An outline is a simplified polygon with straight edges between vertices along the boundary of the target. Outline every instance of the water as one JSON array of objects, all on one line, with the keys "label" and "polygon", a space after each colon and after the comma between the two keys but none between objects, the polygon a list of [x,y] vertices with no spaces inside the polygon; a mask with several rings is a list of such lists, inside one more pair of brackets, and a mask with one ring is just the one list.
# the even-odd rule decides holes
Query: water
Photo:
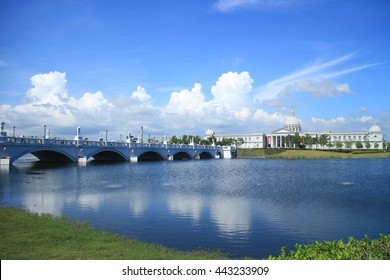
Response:
[{"label": "water", "polygon": [[390,159],[347,159],[293,160],[232,159],[228,160],[203,160],[97,164],[89,161],[86,166],[40,164],[21,159],[8,169],[1,168],[0,191],[0,204],[4,206],[14,206],[40,213],[49,213],[89,222],[99,229],[109,230],[118,234],[183,250],[203,249],[220,250],[234,257],[266,258],[269,254],[278,255],[282,246],[293,249],[295,243],[312,243],[316,241],[346,239],[350,236],[361,238],[366,234],[375,239],[379,233],[390,234]]}]

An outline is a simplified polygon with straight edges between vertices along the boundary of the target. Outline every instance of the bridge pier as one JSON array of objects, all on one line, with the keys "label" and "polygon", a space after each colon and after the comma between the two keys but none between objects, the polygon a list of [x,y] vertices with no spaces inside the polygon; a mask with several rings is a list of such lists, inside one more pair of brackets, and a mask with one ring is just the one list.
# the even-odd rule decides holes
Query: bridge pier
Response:
[{"label": "bridge pier", "polygon": [[136,156],[131,156],[130,158],[130,162],[138,162],[138,157]]},{"label": "bridge pier", "polygon": [[195,155],[194,158],[196,160],[200,160],[200,155]]},{"label": "bridge pier", "polygon": [[4,158],[0,158],[0,165],[10,165],[10,157],[2,157]]},{"label": "bridge pier", "polygon": [[168,155],[167,158],[167,160],[172,161],[174,160],[174,157],[172,155]]},{"label": "bridge pier", "polygon": [[87,157],[85,156],[79,156],[77,161],[79,162],[77,163],[82,163],[83,164],[87,162]]}]

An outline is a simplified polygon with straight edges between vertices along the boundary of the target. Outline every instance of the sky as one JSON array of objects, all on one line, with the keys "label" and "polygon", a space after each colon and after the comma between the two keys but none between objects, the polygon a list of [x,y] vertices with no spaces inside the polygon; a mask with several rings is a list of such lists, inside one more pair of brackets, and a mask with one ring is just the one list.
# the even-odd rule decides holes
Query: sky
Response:
[{"label": "sky", "polygon": [[353,132],[368,131],[371,125],[378,124],[388,141],[390,137],[390,2],[385,0],[141,0],[70,0],[62,1],[40,0],[0,0],[0,119],[6,123],[5,127],[10,135],[14,126],[17,135],[42,135],[44,124],[50,129],[51,136],[73,137],[79,125],[83,137],[98,138],[100,133],[107,130],[110,139],[117,140],[128,133],[137,136],[142,125],[146,134],[160,140],[162,136],[203,135],[210,128],[217,133],[266,133],[281,128],[293,109],[301,123],[303,132]]}]

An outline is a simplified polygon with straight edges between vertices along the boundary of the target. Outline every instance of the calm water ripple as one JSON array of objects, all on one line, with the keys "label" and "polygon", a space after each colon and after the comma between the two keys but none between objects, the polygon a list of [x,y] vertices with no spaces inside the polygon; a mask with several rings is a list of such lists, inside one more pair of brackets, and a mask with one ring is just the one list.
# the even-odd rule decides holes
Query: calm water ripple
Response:
[{"label": "calm water ripple", "polygon": [[374,238],[380,233],[390,234],[390,159],[269,160],[253,159],[234,159],[230,160],[217,160],[123,163],[97,164],[90,161],[87,166],[69,165],[56,165],[33,163],[26,160],[17,162],[8,168],[2,167],[0,183],[0,205],[14,206],[40,213],[48,213],[67,216],[73,219],[88,221],[98,228],[108,230],[126,236],[183,250],[204,249],[221,250],[235,257],[265,258],[270,254],[279,255],[281,247],[286,245],[292,249],[295,243],[309,243],[314,241],[344,239],[353,236],[360,238],[367,234]]}]

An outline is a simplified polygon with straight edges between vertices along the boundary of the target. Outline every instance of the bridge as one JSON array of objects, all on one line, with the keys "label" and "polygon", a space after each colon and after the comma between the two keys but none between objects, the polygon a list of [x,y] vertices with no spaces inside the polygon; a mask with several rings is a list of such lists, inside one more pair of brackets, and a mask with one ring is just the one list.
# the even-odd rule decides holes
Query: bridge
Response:
[{"label": "bridge", "polygon": [[180,144],[167,144],[136,143],[129,141],[102,141],[91,141],[84,139],[79,135],[80,129],[78,128],[76,136],[73,140],[68,140],[46,137],[9,137],[3,129],[3,124],[0,133],[0,164],[4,165],[8,165],[25,155],[30,154],[36,156],[40,161],[47,162],[63,162],[68,163],[75,162],[84,163],[90,160],[99,161],[125,161],[136,162],[140,161],[173,160],[206,159],[232,158],[235,157],[236,151],[234,147],[226,146],[204,145],[190,144],[186,145]]}]

